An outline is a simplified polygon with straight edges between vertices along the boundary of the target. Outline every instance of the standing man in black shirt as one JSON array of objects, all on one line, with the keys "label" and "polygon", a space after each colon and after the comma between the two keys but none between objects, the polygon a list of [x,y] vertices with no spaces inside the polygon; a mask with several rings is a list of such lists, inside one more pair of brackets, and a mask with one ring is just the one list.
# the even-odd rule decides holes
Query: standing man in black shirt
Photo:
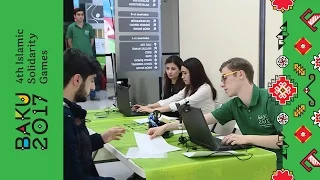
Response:
[{"label": "standing man in black shirt", "polygon": [[96,74],[101,71],[101,67],[95,58],[90,57],[79,50],[71,48],[66,50],[64,53],[64,80],[63,84],[64,88],[63,90],[64,96],[63,102],[64,110],[64,180],[114,180],[114,178],[110,178],[100,177],[93,162],[92,156],[92,152],[102,148],[104,144],[114,140],[119,140],[125,131],[123,128],[116,127],[109,130],[102,134],[94,134],[90,135],[86,127],[85,120],[87,112],[75,103],[86,101],[88,94],[95,89],[95,85],[94,81]]}]

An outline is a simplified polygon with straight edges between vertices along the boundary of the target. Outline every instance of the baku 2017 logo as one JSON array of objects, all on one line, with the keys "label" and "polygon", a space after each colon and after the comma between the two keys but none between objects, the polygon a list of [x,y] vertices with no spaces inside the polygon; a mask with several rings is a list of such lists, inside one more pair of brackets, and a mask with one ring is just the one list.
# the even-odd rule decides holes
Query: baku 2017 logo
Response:
[{"label": "baku 2017 logo", "polygon": [[[48,149],[48,139],[46,135],[48,128],[47,115],[48,117],[48,107],[47,105],[48,101],[42,97],[34,94],[30,95],[25,93],[16,93],[15,96],[18,97],[18,101],[15,102],[15,119],[22,123],[15,129],[22,133],[22,135],[19,135],[15,140],[15,149],[25,150],[27,149],[31,149],[32,146],[35,149],[39,149],[43,150]],[[32,132],[29,130],[31,124]]]}]

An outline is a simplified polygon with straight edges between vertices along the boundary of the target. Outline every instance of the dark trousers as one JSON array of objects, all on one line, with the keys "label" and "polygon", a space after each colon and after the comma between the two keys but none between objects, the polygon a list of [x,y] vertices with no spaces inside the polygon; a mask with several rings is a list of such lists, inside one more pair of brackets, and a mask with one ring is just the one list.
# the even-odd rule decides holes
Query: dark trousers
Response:
[{"label": "dark trousers", "polygon": [[97,74],[96,73],[95,83],[95,88],[96,86],[95,90],[97,91],[100,91],[101,89],[102,74],[102,72],[101,72]]}]

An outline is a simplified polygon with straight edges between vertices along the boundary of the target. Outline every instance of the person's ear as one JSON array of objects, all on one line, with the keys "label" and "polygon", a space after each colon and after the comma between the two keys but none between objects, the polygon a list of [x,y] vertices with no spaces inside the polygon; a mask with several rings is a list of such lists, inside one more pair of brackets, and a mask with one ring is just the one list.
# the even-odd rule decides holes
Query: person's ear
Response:
[{"label": "person's ear", "polygon": [[241,81],[244,77],[244,73],[241,69],[237,74],[237,75]]},{"label": "person's ear", "polygon": [[81,75],[80,74],[76,74],[75,76],[74,74],[72,81],[73,79],[73,84],[76,85],[81,84],[82,80]]}]

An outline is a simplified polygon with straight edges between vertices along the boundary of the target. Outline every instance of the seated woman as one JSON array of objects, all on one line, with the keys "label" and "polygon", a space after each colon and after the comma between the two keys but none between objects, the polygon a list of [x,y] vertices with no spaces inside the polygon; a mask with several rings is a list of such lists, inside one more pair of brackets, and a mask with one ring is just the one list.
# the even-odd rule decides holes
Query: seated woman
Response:
[{"label": "seated woman", "polygon": [[156,110],[158,110],[163,113],[166,112],[173,112],[177,111],[176,103],[183,104],[188,101],[190,106],[195,107],[201,109],[203,113],[208,113],[215,109],[215,101],[217,93],[211,82],[207,76],[205,72],[204,68],[201,62],[196,58],[190,58],[183,62],[181,69],[182,74],[182,78],[185,84],[186,84],[185,88],[181,90],[176,94],[166,99],[158,101],[158,102],[147,106],[135,105],[133,108],[140,112],[148,112],[150,113]]},{"label": "seated woman", "polygon": [[[181,77],[182,73],[181,72],[181,67],[183,62],[181,58],[178,56],[170,56],[170,57],[166,59],[165,64],[166,72],[165,70],[164,76],[164,80],[163,95],[162,99],[166,99],[176,94],[185,87],[185,84]],[[171,117],[179,117],[179,113],[177,112],[165,112],[164,115]],[[149,108],[153,108],[152,104],[149,104]]]},{"label": "seated woman", "polygon": [[[166,99],[176,94],[180,91],[185,87],[185,84],[181,77],[182,73],[181,72],[181,67],[183,63],[182,59],[178,56],[171,56],[167,58],[165,62],[165,66],[166,70],[164,74],[164,80],[163,95],[162,99]],[[178,118],[180,114],[176,111],[177,112],[165,112],[161,114],[171,117],[174,117]],[[135,174],[131,175],[127,180],[136,179],[144,179],[139,177],[139,175]],[[157,103],[153,104],[149,104],[148,107],[151,108],[157,107],[156,105]],[[141,105],[135,105],[134,108],[142,107],[141,106]]]},{"label": "seated woman", "polygon": [[[166,99],[176,94],[185,87],[185,84],[182,78],[181,67],[183,63],[182,59],[178,56],[171,56],[167,58],[165,62],[165,66],[166,70],[164,74],[164,81],[163,94],[162,99]],[[165,112],[161,114],[163,114],[170,117],[174,117],[178,118],[180,114],[176,111],[177,112]],[[149,104],[147,107],[152,108],[156,107],[157,102],[153,104]],[[133,107],[139,107],[142,105],[136,105]]]}]

